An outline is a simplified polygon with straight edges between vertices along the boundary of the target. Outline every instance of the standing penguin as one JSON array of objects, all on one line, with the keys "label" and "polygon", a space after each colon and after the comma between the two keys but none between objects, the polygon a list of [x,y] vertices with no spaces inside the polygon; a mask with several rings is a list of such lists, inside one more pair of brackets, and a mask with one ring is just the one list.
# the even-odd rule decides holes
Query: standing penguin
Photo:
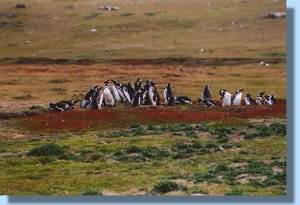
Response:
[{"label": "standing penguin", "polygon": [[141,79],[138,78],[134,84],[134,90],[137,91],[142,88],[142,83]]},{"label": "standing penguin", "polygon": [[143,99],[142,104],[145,105],[152,105],[152,104],[149,94],[150,82],[148,79],[142,89],[143,93]]},{"label": "standing penguin", "polygon": [[112,81],[111,90],[114,98],[116,102],[120,102],[122,100],[120,96],[117,88],[118,86],[118,82],[114,80],[110,80]]},{"label": "standing penguin", "polygon": [[85,96],[83,100],[80,103],[80,107],[83,108],[93,108],[95,104],[96,100],[97,96],[98,98],[99,91],[100,89],[98,85],[93,87],[92,87]]},{"label": "standing penguin", "polygon": [[155,84],[154,82],[150,82],[149,84],[150,84],[148,88],[148,95],[151,105],[154,106],[159,105],[160,103],[159,95],[156,89]]},{"label": "standing penguin", "polygon": [[212,100],[211,94],[209,88],[209,86],[207,85],[205,85],[202,95],[202,98],[199,98],[199,102],[203,102],[205,106],[210,107],[214,107],[215,105],[215,104]]},{"label": "standing penguin", "polygon": [[256,98],[256,104],[260,105],[264,103],[263,95],[265,94],[265,91],[258,93],[258,94]]},{"label": "standing penguin", "polygon": [[130,103],[131,103],[132,100],[129,93],[127,86],[121,85],[122,86],[122,90],[126,100],[124,101]]},{"label": "standing penguin", "polygon": [[256,103],[254,99],[253,99],[249,93],[247,93],[244,99],[245,100],[245,104],[248,105],[255,105]]},{"label": "standing penguin", "polygon": [[112,80],[113,83],[116,88],[117,91],[119,96],[120,96],[121,100],[119,101],[123,102],[126,102],[127,100],[125,95],[124,94],[123,89],[123,85],[119,82],[115,80]]},{"label": "standing penguin", "polygon": [[132,105],[135,106],[140,106],[142,104],[143,96],[143,92],[141,88],[139,89],[135,92],[132,102]]},{"label": "standing penguin", "polygon": [[242,95],[242,91],[245,89],[237,89],[235,93],[232,97],[232,105],[241,105]]},{"label": "standing penguin", "polygon": [[266,103],[264,104],[270,105],[274,105],[272,104],[276,103],[276,101],[274,95],[266,95],[265,98],[264,102]]},{"label": "standing penguin", "polygon": [[127,87],[128,92],[130,96],[131,100],[131,102],[134,96],[135,91],[130,82],[129,82],[126,87]]},{"label": "standing penguin", "polygon": [[169,82],[167,86],[164,90],[164,93],[165,105],[169,106],[173,106],[174,104],[174,97],[172,92],[171,85]]},{"label": "standing penguin", "polygon": [[222,107],[229,106],[230,106],[232,101],[231,102],[232,95],[231,93],[224,89],[221,89],[219,92],[220,95],[222,100]]},{"label": "standing penguin", "polygon": [[98,107],[98,109],[100,109],[104,106],[113,106],[115,105],[115,101],[112,93],[111,92],[111,91],[108,85],[108,81],[106,81],[104,82],[104,86],[101,90],[99,94]]}]

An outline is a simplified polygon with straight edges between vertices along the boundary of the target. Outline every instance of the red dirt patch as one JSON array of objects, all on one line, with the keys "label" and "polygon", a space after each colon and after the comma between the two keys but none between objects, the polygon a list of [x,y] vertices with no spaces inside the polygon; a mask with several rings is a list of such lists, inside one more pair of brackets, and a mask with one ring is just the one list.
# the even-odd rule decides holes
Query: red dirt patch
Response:
[{"label": "red dirt patch", "polygon": [[73,131],[77,131],[95,128],[99,128],[104,129],[126,127],[136,124],[148,124],[171,123],[195,123],[203,121],[211,121],[236,122],[245,119],[273,117],[284,117],[286,113],[286,105],[285,101],[279,101],[278,103],[272,106],[245,106],[209,109],[201,108],[197,105],[193,105],[189,107],[185,107],[186,110],[179,109],[178,107],[164,107],[148,108],[150,107],[138,108],[126,107],[126,109],[115,108],[109,109],[104,109],[100,111],[96,110],[76,110],[68,112],[58,113],[47,113],[35,116],[26,117],[20,119],[24,127],[31,130],[51,132]]}]

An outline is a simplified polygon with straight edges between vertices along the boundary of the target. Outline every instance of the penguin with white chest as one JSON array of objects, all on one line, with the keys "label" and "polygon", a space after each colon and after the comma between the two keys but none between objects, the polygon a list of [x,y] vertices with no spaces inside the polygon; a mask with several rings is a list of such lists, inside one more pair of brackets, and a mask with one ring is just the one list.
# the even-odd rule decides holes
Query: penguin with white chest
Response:
[{"label": "penguin with white chest", "polygon": [[112,81],[111,90],[111,91],[116,102],[120,102],[122,100],[120,96],[118,91],[118,87],[119,83],[117,81],[113,80],[110,81]]},{"label": "penguin with white chest", "polygon": [[265,94],[265,91],[258,93],[257,97],[256,95],[256,101],[255,99],[256,104],[260,105],[264,104],[264,99],[263,95]]},{"label": "penguin with white chest", "polygon": [[219,92],[220,95],[222,100],[222,107],[229,106],[231,106],[232,100],[232,94],[228,91],[224,89],[221,89]]},{"label": "penguin with white chest", "polygon": [[155,86],[155,83],[154,82],[150,82],[149,84],[148,91],[148,97],[152,106],[155,106],[160,105],[160,99],[159,95]]},{"label": "penguin with white chest", "polygon": [[245,89],[237,89],[235,93],[232,97],[232,105],[238,106],[241,105],[242,97],[242,91]]},{"label": "penguin with white chest", "polygon": [[255,105],[256,103],[254,99],[252,98],[251,94],[247,93],[244,99],[245,103],[245,105],[249,106],[250,105]]},{"label": "penguin with white chest", "polygon": [[100,109],[105,106],[113,106],[115,105],[115,101],[112,93],[109,87],[108,82],[109,81],[105,81],[104,84],[104,86],[101,90],[99,94],[98,107],[98,109]]},{"label": "penguin with white chest", "polygon": [[276,103],[276,101],[274,95],[266,95],[264,101],[265,104],[270,105],[274,105],[272,104]]}]

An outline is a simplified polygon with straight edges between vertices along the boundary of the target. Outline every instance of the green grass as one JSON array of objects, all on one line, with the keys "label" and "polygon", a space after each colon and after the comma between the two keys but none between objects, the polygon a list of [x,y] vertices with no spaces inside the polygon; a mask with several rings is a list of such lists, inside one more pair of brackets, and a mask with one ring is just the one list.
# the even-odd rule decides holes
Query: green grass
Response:
[{"label": "green grass", "polygon": [[[218,132],[211,134],[210,139],[192,138],[187,135],[173,135],[172,132],[184,131],[191,129],[198,134],[207,133],[221,127],[223,131],[231,127],[220,124],[201,124],[197,125],[181,124],[176,125],[153,126],[144,126],[134,125],[127,130],[131,135],[136,129],[144,131],[137,137],[118,136],[112,137],[107,137],[107,132],[91,131],[84,134],[74,133],[70,135],[60,134],[49,136],[44,139],[32,140],[19,139],[13,140],[1,140],[1,153],[7,154],[0,158],[0,163],[3,168],[0,172],[0,193],[19,195],[29,194],[34,195],[42,194],[47,195],[95,195],[111,193],[128,193],[135,194],[138,189],[146,193],[164,194],[170,191],[176,191],[187,194],[203,192],[209,194],[220,194],[273,195],[285,193],[286,173],[285,148],[284,139],[280,134],[267,137],[243,140],[239,142],[231,142],[232,134],[236,132],[251,130],[247,125],[235,126],[229,137],[229,142],[221,143],[217,140]],[[241,185],[237,180],[237,176],[244,173],[256,176],[265,175],[266,179],[262,181],[256,180]],[[174,183],[179,186],[173,186],[172,180],[177,179],[193,180],[193,187]],[[241,168],[232,168],[231,163],[244,163],[248,164]],[[283,169],[283,173],[273,173],[272,168],[276,166]],[[248,153],[247,155],[239,154],[235,149],[241,149]],[[210,188],[218,183],[219,189]],[[162,129],[165,130],[160,133],[152,133]],[[267,164],[263,160],[268,160],[271,162]],[[160,182],[169,181],[165,184]],[[261,125],[257,123],[254,127]]]}]

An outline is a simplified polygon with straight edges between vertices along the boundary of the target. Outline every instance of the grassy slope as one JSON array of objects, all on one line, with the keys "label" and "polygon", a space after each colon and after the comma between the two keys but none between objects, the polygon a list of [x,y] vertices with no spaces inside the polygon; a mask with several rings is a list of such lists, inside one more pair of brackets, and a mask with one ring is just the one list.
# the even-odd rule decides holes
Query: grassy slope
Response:
[{"label": "grassy slope", "polygon": [[[120,7],[120,11],[108,12],[98,9],[101,5],[105,5],[107,1],[91,1],[45,0],[41,1],[35,0],[27,1],[28,9],[13,9],[18,0],[2,0],[0,4],[1,13],[13,12],[18,15],[14,18],[0,17],[0,22],[8,22],[10,26],[1,28],[0,39],[6,39],[0,42],[0,58],[10,57],[14,58],[23,57],[41,57],[79,59],[85,58],[98,60],[105,59],[130,58],[187,57],[255,57],[260,56],[264,53],[273,52],[285,53],[285,20],[262,19],[261,15],[266,11],[285,11],[285,1],[262,1],[258,0],[252,1],[229,0],[199,1],[195,0],[187,1],[174,0],[164,1],[108,1]],[[213,52],[203,53],[199,52],[202,47]],[[90,32],[93,27],[99,31],[95,33]],[[145,15],[145,13],[154,13],[154,15]],[[13,26],[18,22],[20,26]],[[70,6],[75,6],[71,10]],[[90,17],[96,14],[94,18]]]}]

